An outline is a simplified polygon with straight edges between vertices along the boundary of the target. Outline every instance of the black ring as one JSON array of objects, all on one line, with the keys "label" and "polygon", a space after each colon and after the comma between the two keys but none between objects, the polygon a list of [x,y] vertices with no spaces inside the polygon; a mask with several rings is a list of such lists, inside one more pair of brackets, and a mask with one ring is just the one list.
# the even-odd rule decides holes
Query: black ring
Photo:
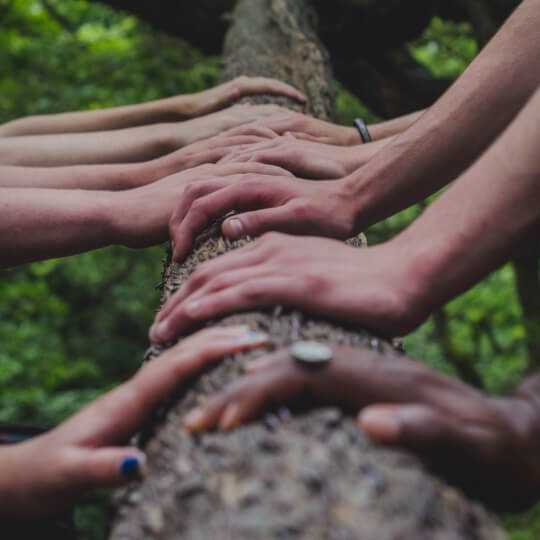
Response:
[{"label": "black ring", "polygon": [[366,124],[364,120],[360,118],[354,119],[354,123],[359,132],[361,138],[363,143],[367,143],[372,142],[372,138],[369,132]]}]

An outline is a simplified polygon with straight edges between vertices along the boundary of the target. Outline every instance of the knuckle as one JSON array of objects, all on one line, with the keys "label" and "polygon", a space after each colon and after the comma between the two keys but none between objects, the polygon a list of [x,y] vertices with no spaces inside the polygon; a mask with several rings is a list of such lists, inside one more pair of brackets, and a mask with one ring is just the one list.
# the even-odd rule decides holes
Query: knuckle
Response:
[{"label": "knuckle", "polygon": [[244,288],[243,293],[244,298],[250,303],[256,304],[264,300],[267,296],[267,292],[261,288],[259,284],[255,282],[245,284]]},{"label": "knuckle", "polygon": [[209,278],[209,274],[205,267],[200,267],[195,269],[191,275],[189,281],[192,287],[199,287],[206,282]]},{"label": "knuckle", "polygon": [[296,217],[303,221],[308,220],[312,220],[316,213],[316,209],[314,205],[310,200],[306,199],[298,199],[292,204]]},{"label": "knuckle", "polygon": [[190,183],[185,187],[184,192],[184,197],[190,199],[194,199],[198,197],[201,192],[202,187],[200,183]]},{"label": "knuckle", "polygon": [[308,273],[303,277],[302,286],[305,292],[310,295],[322,295],[328,290],[330,285],[329,280],[325,277],[318,274]]}]

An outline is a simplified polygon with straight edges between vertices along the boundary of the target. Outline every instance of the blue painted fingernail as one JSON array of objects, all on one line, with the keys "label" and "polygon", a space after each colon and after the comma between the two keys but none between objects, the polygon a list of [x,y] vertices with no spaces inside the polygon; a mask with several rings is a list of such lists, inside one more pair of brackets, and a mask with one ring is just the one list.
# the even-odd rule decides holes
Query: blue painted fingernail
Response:
[{"label": "blue painted fingernail", "polygon": [[145,459],[140,457],[131,456],[124,459],[121,464],[120,471],[123,477],[127,480],[132,480],[140,478],[144,475],[145,469]]}]

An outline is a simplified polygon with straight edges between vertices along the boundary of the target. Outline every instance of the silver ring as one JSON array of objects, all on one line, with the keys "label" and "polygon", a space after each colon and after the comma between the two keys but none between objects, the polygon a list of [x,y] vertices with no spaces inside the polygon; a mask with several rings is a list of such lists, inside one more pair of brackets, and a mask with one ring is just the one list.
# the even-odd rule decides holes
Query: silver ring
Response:
[{"label": "silver ring", "polygon": [[293,344],[289,349],[290,355],[300,364],[305,367],[313,368],[316,367],[321,367],[327,364],[332,360],[333,352],[329,346],[315,341],[300,341]]}]

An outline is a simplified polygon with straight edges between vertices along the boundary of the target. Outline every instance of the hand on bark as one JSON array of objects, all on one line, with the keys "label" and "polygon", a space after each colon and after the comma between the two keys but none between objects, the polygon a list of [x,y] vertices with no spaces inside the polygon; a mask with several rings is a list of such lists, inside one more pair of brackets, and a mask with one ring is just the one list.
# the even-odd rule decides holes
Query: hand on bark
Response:
[{"label": "hand on bark", "polygon": [[225,220],[222,227],[223,233],[231,239],[237,239],[246,235],[257,236],[270,231],[277,231],[295,234],[316,235],[344,239],[354,235],[356,228],[355,220],[358,212],[354,198],[350,196],[346,184],[340,181],[315,181],[274,176],[266,181],[258,174],[246,174],[241,179],[217,178],[190,185],[183,194],[169,224],[170,235],[174,245],[173,260],[180,261],[185,256],[197,234],[212,222],[233,210],[241,213]]},{"label": "hand on bark", "polygon": [[231,385],[201,408],[193,411],[186,417],[185,426],[193,432],[215,428],[229,430],[253,418],[266,408],[286,404],[331,404],[358,411],[358,423],[371,438],[382,443],[402,446],[420,455],[438,472],[465,489],[472,495],[501,510],[512,510],[528,506],[535,502],[540,494],[540,464],[536,431],[539,427],[537,405],[523,398],[493,399],[458,381],[433,370],[414,360],[401,357],[387,357],[373,351],[335,346],[333,360],[320,370],[307,369],[291,358],[286,350],[253,361],[247,368],[249,374]]},{"label": "hand on bark", "polygon": [[287,109],[274,105],[249,105],[236,105],[208,115],[198,117],[184,123],[183,127],[185,132],[178,144],[182,146],[204,139],[229,131],[230,135],[250,135],[260,133],[261,130],[256,127],[248,133],[230,133],[233,128],[247,124],[253,124],[274,116],[280,118],[284,113],[288,113]]},{"label": "hand on bark", "polygon": [[247,174],[257,174],[261,181],[267,179],[282,178],[292,174],[278,167],[255,163],[235,163],[231,164],[208,164],[174,174],[162,179],[135,189],[111,193],[110,198],[112,202],[110,212],[114,239],[108,239],[108,243],[118,243],[128,247],[141,248],[165,241],[169,238],[168,233],[168,225],[173,212],[177,206],[185,189],[194,182],[205,181],[211,182],[219,179],[233,184],[242,180]]},{"label": "hand on bark", "polygon": [[405,250],[395,249],[389,244],[366,249],[353,248],[337,241],[312,237],[296,237],[270,232],[250,245],[226,254],[200,266],[186,283],[165,303],[150,331],[150,339],[155,342],[167,342],[186,331],[190,326],[224,314],[274,306],[278,304],[304,309],[309,312],[368,327],[387,335],[400,335],[415,328],[428,314],[423,312],[415,292],[420,289],[409,275]]},{"label": "hand on bark", "polygon": [[278,165],[290,171],[297,176],[308,179],[335,179],[344,177],[364,164],[372,155],[368,145],[362,146],[347,147],[331,145],[296,139],[291,135],[276,138],[245,146],[245,145],[232,148],[221,161],[222,163],[235,162],[255,162]]},{"label": "hand on bark", "polygon": [[118,485],[137,479],[144,472],[145,456],[138,448],[122,446],[143,424],[154,409],[180,384],[208,365],[225,356],[262,345],[267,340],[265,335],[250,331],[247,326],[207,329],[185,339],[179,344],[165,352],[157,359],[147,364],[130,380],[91,404],[55,429],[41,436],[19,444],[0,448],[0,516],[41,516],[56,513],[73,504],[75,497],[92,488]]},{"label": "hand on bark", "polygon": [[140,179],[136,176],[131,187],[136,187],[150,183],[179,172],[207,164],[215,164],[234,150],[243,150],[254,144],[260,143],[268,140],[266,136],[256,135],[226,137],[222,135],[217,135],[191,144],[164,156],[148,162],[144,162],[137,165],[144,173],[139,175]]},{"label": "hand on bark", "polygon": [[[205,115],[223,108],[246,96],[265,94],[278,95],[288,97],[301,103],[307,103],[307,98],[304,94],[293,87],[281,81],[269,78],[240,76],[232,80],[213,88],[200,92],[189,97],[190,102],[189,113],[190,116],[198,116]],[[185,100],[185,96],[179,96],[180,99]]]},{"label": "hand on bark", "polygon": [[253,129],[262,128],[268,129],[272,131],[277,135],[283,135],[290,133],[297,139],[305,140],[327,144],[341,146],[358,145],[362,142],[356,129],[326,122],[304,114],[281,110],[282,114],[273,118],[264,118],[247,125],[242,126],[229,131],[228,135],[247,135],[251,134]]}]

